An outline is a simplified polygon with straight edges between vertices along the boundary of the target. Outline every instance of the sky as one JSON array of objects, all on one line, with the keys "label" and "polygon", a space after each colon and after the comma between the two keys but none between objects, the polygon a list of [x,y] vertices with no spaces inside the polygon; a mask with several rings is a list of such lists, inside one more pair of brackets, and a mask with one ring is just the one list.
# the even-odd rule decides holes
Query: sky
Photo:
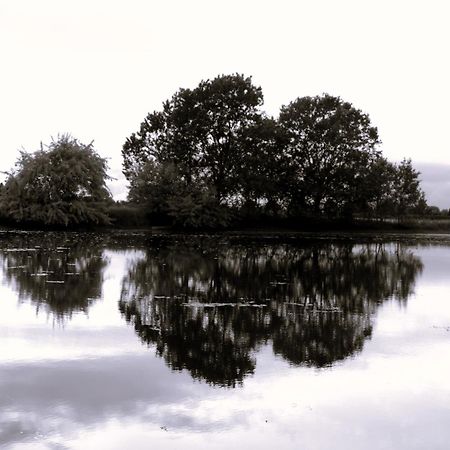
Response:
[{"label": "sky", "polygon": [[126,184],[121,173],[121,148],[127,137],[138,129],[147,113],[156,110],[181,87],[193,88],[203,79],[212,78],[219,74],[239,73],[252,76],[253,83],[262,87],[265,101],[263,110],[276,117],[280,107],[301,96],[327,93],[339,96],[368,114],[379,131],[383,154],[393,162],[409,157],[420,171],[428,202],[443,208],[450,207],[450,152],[447,127],[450,98],[450,60],[448,56],[450,2],[446,0],[410,1],[396,0],[279,0],[275,1],[257,0],[121,0],[0,0],[0,171],[9,171],[13,166],[19,150],[34,151],[60,133],[70,133],[84,143],[93,142],[100,156],[109,158],[110,172],[116,179],[109,184],[116,199],[126,198]]}]

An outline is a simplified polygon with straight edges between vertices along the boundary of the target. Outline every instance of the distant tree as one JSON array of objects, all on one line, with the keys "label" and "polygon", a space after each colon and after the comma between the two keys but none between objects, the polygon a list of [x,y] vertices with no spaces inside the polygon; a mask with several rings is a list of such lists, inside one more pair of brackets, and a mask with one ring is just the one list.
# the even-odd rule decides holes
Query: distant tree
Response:
[{"label": "distant tree", "polygon": [[413,168],[411,159],[404,159],[403,161],[395,165],[395,173],[392,185],[392,200],[395,214],[400,219],[404,216],[413,213],[424,213],[427,206],[424,193],[420,186],[419,172]]},{"label": "distant tree", "polygon": [[[367,207],[366,212],[381,218],[390,216],[400,218],[412,214],[422,214],[435,212],[432,207],[427,206],[424,193],[420,186],[419,173],[414,169],[410,160],[406,159],[399,163],[391,163],[381,156],[370,168],[366,176],[362,192],[367,201],[366,205]],[[439,213],[439,207],[436,212]]]},{"label": "distant tree", "polygon": [[377,159],[380,153],[375,149],[379,141],[377,129],[372,126],[368,115],[355,108],[352,104],[345,102],[339,98],[325,94],[321,96],[299,98],[281,109],[279,120],[280,125],[285,131],[288,141],[285,151],[286,158],[290,160],[293,177],[292,181],[291,200],[294,207],[313,211],[316,214],[326,213],[333,216],[350,212],[358,208],[361,198],[361,189],[368,169]]},{"label": "distant tree", "polygon": [[240,155],[242,151],[242,134],[246,128],[256,123],[260,116],[259,107],[262,103],[262,90],[252,84],[251,79],[238,74],[219,76],[212,80],[203,81],[194,89],[181,89],[169,100],[164,103],[162,111],[149,114],[141,125],[139,132],[130,136],[123,146],[123,172],[132,186],[135,180],[143,170],[147,170],[147,161],[152,160],[157,166],[161,164],[173,164],[177,169],[179,179],[187,185],[196,184],[200,186],[208,186],[219,204],[227,201],[236,191],[238,183]]},{"label": "distant tree", "polygon": [[105,183],[107,178],[107,165],[106,160],[100,157],[93,148],[92,144],[85,145],[69,135],[62,135],[48,145],[33,153],[22,152],[16,164],[16,168],[9,174],[1,194],[0,203],[1,210],[5,216],[19,223],[25,222],[53,226],[71,226],[83,224],[104,224],[109,222],[106,212],[106,202],[111,198]]},{"label": "distant tree", "polygon": [[442,210],[442,212],[438,206],[431,205],[427,207],[425,211],[425,214],[433,216],[438,216],[445,215],[449,214],[447,210]]}]

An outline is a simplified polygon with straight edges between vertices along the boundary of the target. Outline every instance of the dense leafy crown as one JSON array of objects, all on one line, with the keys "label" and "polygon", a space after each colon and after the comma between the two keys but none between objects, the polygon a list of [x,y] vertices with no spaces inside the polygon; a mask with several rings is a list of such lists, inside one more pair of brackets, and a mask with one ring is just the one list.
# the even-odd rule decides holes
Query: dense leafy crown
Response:
[{"label": "dense leafy crown", "polygon": [[4,187],[1,198],[2,213],[15,221],[39,223],[44,225],[69,226],[80,224],[105,223],[109,222],[104,209],[104,203],[111,197],[105,183],[107,178],[107,162],[96,153],[91,144],[85,145],[69,135],[61,135],[47,146],[33,153],[22,152],[15,169],[9,175]]},{"label": "dense leafy crown", "polygon": [[328,94],[298,98],[281,109],[278,119],[268,117],[261,109],[263,98],[261,88],[254,86],[250,78],[237,74],[219,76],[212,80],[201,81],[195,89],[181,89],[163,104],[162,110],[148,114],[137,133],[132,134],[123,145],[123,171],[130,184],[129,200],[142,205],[154,217],[173,217],[172,222],[198,226],[223,224],[223,211],[236,213],[242,217],[263,214],[280,217],[326,216],[352,218],[355,214],[382,215],[401,215],[419,211],[425,204],[417,173],[407,163],[393,164],[383,158],[379,149],[380,138],[368,115],[342,99]]}]

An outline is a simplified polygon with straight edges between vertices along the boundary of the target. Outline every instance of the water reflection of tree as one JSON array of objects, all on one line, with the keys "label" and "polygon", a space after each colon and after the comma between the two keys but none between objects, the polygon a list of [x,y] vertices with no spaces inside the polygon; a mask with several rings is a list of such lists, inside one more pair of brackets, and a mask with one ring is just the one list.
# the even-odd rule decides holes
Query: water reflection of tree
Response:
[{"label": "water reflection of tree", "polygon": [[102,250],[93,236],[85,235],[72,235],[69,240],[66,235],[50,234],[46,237],[35,234],[25,235],[8,241],[8,247],[3,249],[0,254],[0,259],[5,279],[18,293],[19,301],[31,301],[36,305],[37,311],[43,310],[55,316],[59,321],[72,316],[72,312],[87,312],[90,304],[100,297],[103,278],[103,272],[106,262],[102,256]]},{"label": "water reflection of tree", "polygon": [[371,336],[373,314],[380,303],[391,297],[404,303],[413,291],[415,278],[422,268],[421,261],[404,247],[397,245],[371,244],[366,245],[313,243],[301,245],[225,246],[190,248],[175,245],[147,251],[146,257],[134,262],[123,282],[123,288],[119,306],[126,320],[133,323],[137,333],[144,342],[156,345],[156,350],[174,370],[188,369],[194,377],[219,385],[235,385],[255,369],[254,351],[263,343],[271,341],[274,351],[292,363],[322,367],[347,357],[362,349],[365,339]]}]

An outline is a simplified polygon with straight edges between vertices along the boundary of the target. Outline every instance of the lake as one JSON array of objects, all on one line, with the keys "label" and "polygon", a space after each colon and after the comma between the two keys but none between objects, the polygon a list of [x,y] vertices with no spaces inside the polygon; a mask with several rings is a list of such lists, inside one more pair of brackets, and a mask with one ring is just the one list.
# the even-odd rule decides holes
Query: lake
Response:
[{"label": "lake", "polygon": [[1,282],[0,315],[0,447],[8,449],[253,449],[449,449],[450,441],[450,236],[264,234],[215,236],[138,233],[69,233],[1,232],[0,237]]}]

